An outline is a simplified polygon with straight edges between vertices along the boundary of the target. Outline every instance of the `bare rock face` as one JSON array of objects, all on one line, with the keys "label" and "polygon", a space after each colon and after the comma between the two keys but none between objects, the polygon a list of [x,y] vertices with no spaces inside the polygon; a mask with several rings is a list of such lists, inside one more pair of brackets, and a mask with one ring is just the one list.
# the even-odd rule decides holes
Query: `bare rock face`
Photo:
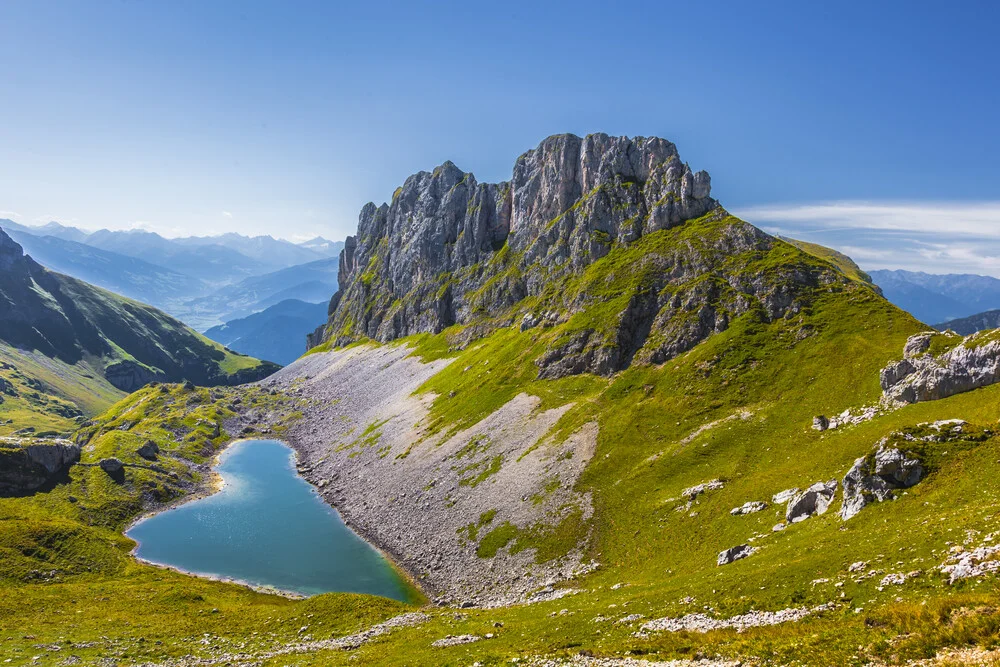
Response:
[{"label": "bare rock face", "polygon": [[1000,338],[995,331],[973,333],[949,350],[935,357],[928,352],[932,333],[921,333],[909,338],[904,348],[904,358],[883,368],[880,374],[883,398],[887,403],[906,404],[939,399],[993,384],[1000,380]]},{"label": "bare rock face", "polygon": [[924,477],[924,469],[919,460],[909,457],[897,448],[885,448],[884,443],[880,443],[873,455],[858,458],[843,479],[843,502],[840,514],[844,520],[850,519],[863,509],[868,504],[893,499],[897,490],[912,487]]},{"label": "bare rock face", "polygon": [[[842,280],[835,271],[791,263],[767,272],[751,264],[780,241],[728,215],[711,196],[711,181],[707,172],[694,172],[682,162],[674,145],[665,139],[594,134],[582,138],[572,135],[554,135],[517,159],[509,183],[482,183],[450,162],[408,178],[386,205],[367,204],[360,213],[357,236],[348,238],[340,257],[340,290],[330,301],[328,322],[308,337],[310,348],[330,340],[339,346],[364,338],[386,341],[417,333],[437,333],[454,324],[466,325],[466,340],[518,323],[526,330],[539,324],[560,325],[594,305],[615,300],[612,316],[598,325],[577,327],[538,358],[539,377],[552,378],[586,372],[608,375],[637,361],[660,364],[690,349],[710,335],[728,329],[730,320],[754,309],[770,320],[793,314],[805,305],[796,298],[804,285],[816,286]],[[698,219],[719,223],[708,238],[661,244],[619,272],[617,280],[629,283],[627,290],[608,290],[600,277],[588,277],[585,270],[617,248],[626,248],[654,234]],[[535,306],[550,314],[544,319],[516,308],[526,297],[536,297]],[[574,289],[559,289],[570,277],[585,280]],[[620,273],[634,273],[635,280],[625,281]]]},{"label": "bare rock face", "polygon": [[929,349],[933,334],[933,332],[926,332],[910,336],[904,346],[904,358],[909,359],[917,357],[925,353]]},{"label": "bare rock face", "polygon": [[155,441],[151,440],[147,440],[144,444],[137,449],[136,453],[141,457],[148,460],[156,460],[159,452],[159,448]]},{"label": "bare rock face", "polygon": [[734,516],[738,516],[750,514],[762,511],[768,507],[767,503],[763,501],[749,501],[740,506],[730,510],[730,514]]},{"label": "bare rock face", "polygon": [[717,566],[726,565],[738,560],[748,557],[754,553],[755,549],[749,545],[743,544],[720,552],[717,559]]},{"label": "bare rock face", "polygon": [[118,458],[108,458],[100,460],[99,465],[103,471],[112,476],[118,474],[123,470],[124,465]]},{"label": "bare rock face", "polygon": [[2,438],[0,442],[0,496],[9,496],[22,495],[36,491],[54,479],[79,460],[81,447],[66,440],[42,440],[15,438]]},{"label": "bare rock face", "polygon": [[796,523],[812,516],[824,514],[834,498],[838,484],[835,479],[828,482],[819,482],[811,486],[804,491],[789,500],[786,510],[786,520],[790,523]]}]

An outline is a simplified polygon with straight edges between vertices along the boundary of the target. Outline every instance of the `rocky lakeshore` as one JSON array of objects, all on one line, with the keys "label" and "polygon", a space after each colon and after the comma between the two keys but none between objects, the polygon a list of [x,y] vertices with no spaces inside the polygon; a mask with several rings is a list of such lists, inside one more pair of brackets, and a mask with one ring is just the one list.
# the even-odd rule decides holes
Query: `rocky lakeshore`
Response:
[{"label": "rocky lakeshore", "polygon": [[[572,488],[596,446],[596,425],[588,424],[557,446],[545,442],[546,434],[567,408],[537,411],[538,399],[522,394],[471,428],[451,434],[428,434],[425,423],[430,397],[412,395],[422,383],[446,366],[449,361],[422,362],[404,345],[363,346],[305,356],[260,385],[293,398],[301,417],[290,422],[280,437],[298,452],[299,470],[352,529],[385,553],[439,604],[489,606],[556,597],[566,592],[551,586],[595,567],[582,561],[582,548],[575,549],[567,557],[537,564],[532,548],[513,554],[502,548],[489,557],[482,557],[468,534],[470,524],[483,533],[504,523],[525,527],[566,506],[579,507],[588,517],[591,511],[589,496]],[[240,424],[266,436],[285,411],[252,409],[241,413]],[[468,467],[499,458],[505,463],[497,470],[473,486],[463,474]]]}]

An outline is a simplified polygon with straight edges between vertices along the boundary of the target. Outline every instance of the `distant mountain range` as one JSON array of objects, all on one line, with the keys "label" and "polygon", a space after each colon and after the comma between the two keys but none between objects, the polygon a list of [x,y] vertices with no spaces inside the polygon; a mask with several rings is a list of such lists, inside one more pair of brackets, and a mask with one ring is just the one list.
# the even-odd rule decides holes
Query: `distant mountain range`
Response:
[{"label": "distant mountain range", "polygon": [[233,320],[207,330],[205,336],[237,352],[285,365],[291,363],[306,351],[306,335],[327,319],[327,303],[308,303],[293,299],[288,299],[241,319]]},{"label": "distant mountain range", "polygon": [[948,321],[933,326],[940,331],[951,330],[963,335],[969,335],[976,332],[991,329],[1000,328],[1000,309],[975,314],[967,317]]},{"label": "distant mountain range", "polygon": [[298,244],[301,247],[309,249],[315,252],[322,253],[332,257],[337,257],[343,248],[344,242],[339,242],[331,241],[320,236]]},{"label": "distant mountain range", "polygon": [[98,412],[126,393],[153,381],[191,381],[200,385],[235,384],[259,379],[277,370],[276,365],[230,351],[153,307],[117,295],[77,279],[47,269],[28,256],[12,238],[0,230],[0,381],[0,417],[18,422],[34,420],[61,429],[68,425],[65,420]]},{"label": "distant mountain range", "polygon": [[257,312],[286,299],[326,303],[337,288],[337,257],[344,244],[317,237],[300,244],[265,236],[249,237],[233,233],[210,237],[189,237],[170,239],[143,230],[90,232],[52,222],[38,227],[30,227],[0,218],[0,226],[38,262],[54,271],[75,277],[114,292],[158,307],[199,330]]},{"label": "distant mountain range", "polygon": [[328,258],[279,270],[265,275],[251,277],[232,285],[221,288],[205,296],[189,301],[180,317],[200,329],[208,322],[213,325],[246,316],[288,299],[292,299],[312,303],[322,303],[324,308],[337,288],[338,258]]},{"label": "distant mountain range", "polygon": [[925,323],[942,323],[1000,308],[1000,280],[992,277],[973,274],[935,274],[898,270],[877,270],[869,272],[872,279],[882,290],[885,297],[898,306],[906,310]]},{"label": "distant mountain range", "polygon": [[54,271],[72,276],[111,291],[170,311],[194,295],[203,294],[209,286],[200,279],[129,256],[55,236],[37,236],[12,227],[7,227],[8,234],[22,246],[25,252],[42,265]]}]

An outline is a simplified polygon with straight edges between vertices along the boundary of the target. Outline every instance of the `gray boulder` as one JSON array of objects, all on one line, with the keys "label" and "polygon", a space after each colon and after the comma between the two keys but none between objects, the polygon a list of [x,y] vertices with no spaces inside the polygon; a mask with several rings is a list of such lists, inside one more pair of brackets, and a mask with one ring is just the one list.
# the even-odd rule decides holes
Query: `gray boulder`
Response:
[{"label": "gray boulder", "polygon": [[123,471],[124,465],[119,459],[111,457],[113,458],[106,458],[99,461],[99,466],[103,471],[112,476],[119,474]]},{"label": "gray boulder", "polygon": [[873,456],[859,457],[843,479],[843,502],[840,514],[844,520],[850,519],[863,509],[866,505],[895,498],[895,491],[913,486],[923,478],[925,473],[923,466],[918,459],[909,457],[897,448],[885,448],[884,443],[880,443]]},{"label": "gray boulder", "polygon": [[156,460],[158,454],[160,450],[157,444],[152,440],[147,440],[143,445],[138,448],[136,453],[141,457],[148,460]]},{"label": "gray boulder", "polygon": [[828,482],[819,482],[811,486],[801,493],[789,500],[786,510],[786,520],[790,523],[795,523],[806,519],[814,515],[820,515],[825,513],[834,498],[838,484],[835,479]]},{"label": "gray boulder", "polygon": [[772,497],[772,502],[775,504],[782,504],[786,503],[798,494],[800,490],[796,487],[795,487],[781,491]]},{"label": "gray boulder", "polygon": [[724,483],[718,479],[714,479],[707,482],[702,483],[686,489],[682,490],[681,495],[689,500],[693,501],[700,495],[707,491],[718,490],[722,489],[724,487]]},{"label": "gray boulder", "polygon": [[742,506],[731,509],[729,514],[736,516],[754,513],[767,509],[768,505],[765,501],[749,501]]},{"label": "gray boulder", "polygon": [[880,380],[883,391],[883,400],[890,404],[907,404],[940,399],[1000,382],[1000,340],[993,331],[975,333],[965,338],[951,349],[935,357],[928,353],[931,335],[926,333],[911,336],[904,347],[904,359],[887,365],[880,373]]},{"label": "gray boulder", "polygon": [[747,544],[743,544],[725,550],[719,553],[717,560],[717,566],[726,565],[738,560],[748,557],[754,553],[755,549]]},{"label": "gray boulder", "polygon": [[524,315],[520,327],[520,331],[525,331],[536,327],[540,322],[542,319],[532,313],[528,313]]},{"label": "gray boulder", "polygon": [[925,332],[913,335],[909,337],[904,345],[904,358],[908,359],[917,357],[925,353],[929,349],[932,338],[937,332]]}]

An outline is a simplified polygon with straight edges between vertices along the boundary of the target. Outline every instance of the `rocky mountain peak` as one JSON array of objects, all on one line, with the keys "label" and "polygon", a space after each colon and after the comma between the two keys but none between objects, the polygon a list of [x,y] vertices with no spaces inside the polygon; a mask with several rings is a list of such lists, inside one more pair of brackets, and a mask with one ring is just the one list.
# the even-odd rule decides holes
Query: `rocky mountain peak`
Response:
[{"label": "rocky mountain peak", "polygon": [[[582,278],[587,269],[617,249],[627,249],[645,238],[707,216],[720,223],[710,231],[716,238],[696,249],[687,240],[668,253],[640,257],[647,272],[631,299],[603,332],[587,327],[541,360],[542,374],[607,373],[628,365],[654,329],[659,349],[644,351],[643,358],[662,360],[685,350],[714,331],[726,329],[729,318],[759,304],[768,318],[782,316],[795,300],[787,283],[752,284],[755,278],[727,275],[722,267],[733,254],[767,251],[777,240],[726,213],[711,196],[711,179],[706,171],[695,172],[680,159],[676,146],[662,138],[554,135],[516,159],[510,182],[483,183],[451,162],[409,176],[387,204],[366,204],[360,213],[357,236],[348,238],[340,258],[339,290],[329,304],[330,321],[309,337],[310,347],[332,339],[337,345],[368,337],[382,342],[417,333],[436,333],[455,324],[466,325],[463,334],[467,340],[525,317],[527,322],[563,323],[595,301],[595,295],[579,287],[570,295],[566,280]],[[669,315],[688,309],[696,311],[696,318]],[[528,296],[534,312],[517,310]],[[688,282],[692,291],[689,303],[680,295]],[[795,278],[815,282],[816,275]],[[699,280],[713,274],[718,282]],[[676,323],[677,331],[664,335]]]}]

